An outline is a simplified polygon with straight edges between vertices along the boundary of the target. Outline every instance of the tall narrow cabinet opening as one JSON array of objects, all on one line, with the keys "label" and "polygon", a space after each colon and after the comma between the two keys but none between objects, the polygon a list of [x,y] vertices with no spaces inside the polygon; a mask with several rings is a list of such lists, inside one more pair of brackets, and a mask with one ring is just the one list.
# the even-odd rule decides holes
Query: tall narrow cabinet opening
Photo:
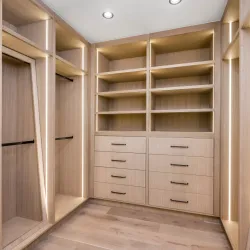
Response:
[{"label": "tall narrow cabinet opening", "polygon": [[83,193],[83,181],[84,161],[83,154],[84,140],[83,136],[84,130],[84,106],[83,102],[84,98],[84,49],[84,44],[79,41],[72,35],[72,39],[66,39],[71,35],[61,26],[57,23],[56,30],[56,110],[56,136],[55,140],[56,146],[56,158],[55,181],[55,220],[57,221],[65,216],[82,203],[84,194]]},{"label": "tall narrow cabinet opening", "polygon": [[43,219],[42,205],[39,172],[38,156],[37,154],[38,150],[34,114],[33,88],[32,75],[32,69],[30,64],[10,56],[3,54],[2,67],[2,80],[3,84],[2,107],[3,116],[2,129],[2,173],[3,177],[2,190],[2,195],[3,241],[3,247],[7,246],[37,226]]}]

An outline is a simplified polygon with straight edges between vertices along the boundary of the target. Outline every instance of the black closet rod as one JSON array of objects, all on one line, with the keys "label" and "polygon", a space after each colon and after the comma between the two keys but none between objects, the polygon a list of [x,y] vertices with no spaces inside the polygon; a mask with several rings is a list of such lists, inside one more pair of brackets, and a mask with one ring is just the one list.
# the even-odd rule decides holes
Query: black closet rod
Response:
[{"label": "black closet rod", "polygon": [[58,74],[57,72],[56,75],[69,81],[74,82],[74,80],[65,76]]},{"label": "black closet rod", "polygon": [[66,140],[73,139],[73,136],[68,136],[70,137],[59,137],[54,140]]},{"label": "black closet rod", "polygon": [[29,144],[33,144],[36,142],[33,140],[29,141],[22,141],[18,142],[4,143],[3,142],[2,147],[5,147],[19,145]]}]

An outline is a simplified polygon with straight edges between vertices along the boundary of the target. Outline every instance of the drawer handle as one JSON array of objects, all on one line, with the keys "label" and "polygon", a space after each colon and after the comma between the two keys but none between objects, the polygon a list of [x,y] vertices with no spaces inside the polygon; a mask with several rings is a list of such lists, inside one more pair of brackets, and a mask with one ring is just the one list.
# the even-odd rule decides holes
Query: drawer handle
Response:
[{"label": "drawer handle", "polygon": [[116,178],[125,179],[127,177],[125,176],[121,176],[111,175],[112,178]]},{"label": "drawer handle", "polygon": [[190,147],[188,146],[181,146],[175,145],[171,145],[171,148],[175,148],[188,149]]},{"label": "drawer handle", "polygon": [[110,145],[117,146],[126,146],[126,143],[113,143]]},{"label": "drawer handle", "polygon": [[181,185],[185,185],[185,186],[189,185],[189,183],[181,182],[177,182],[171,181],[171,184]]},{"label": "drawer handle", "polygon": [[125,163],[127,161],[125,160],[119,160],[113,159],[110,161],[114,162],[118,162]]},{"label": "drawer handle", "polygon": [[125,193],[119,192],[111,191],[112,194],[125,195],[127,194]]},{"label": "drawer handle", "polygon": [[181,164],[170,164],[171,166],[178,167],[189,167],[189,165]]},{"label": "drawer handle", "polygon": [[182,203],[188,204],[190,202],[188,201],[184,201],[180,200],[170,199],[171,202]]}]

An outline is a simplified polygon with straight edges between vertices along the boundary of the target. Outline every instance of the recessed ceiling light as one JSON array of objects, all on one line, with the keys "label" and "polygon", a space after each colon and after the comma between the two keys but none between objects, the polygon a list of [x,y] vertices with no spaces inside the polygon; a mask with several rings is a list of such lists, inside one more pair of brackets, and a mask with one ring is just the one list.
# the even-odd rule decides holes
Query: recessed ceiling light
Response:
[{"label": "recessed ceiling light", "polygon": [[175,5],[179,4],[182,0],[169,0],[170,4]]},{"label": "recessed ceiling light", "polygon": [[108,11],[103,13],[103,17],[107,19],[112,19],[114,16],[115,15],[111,12]]}]

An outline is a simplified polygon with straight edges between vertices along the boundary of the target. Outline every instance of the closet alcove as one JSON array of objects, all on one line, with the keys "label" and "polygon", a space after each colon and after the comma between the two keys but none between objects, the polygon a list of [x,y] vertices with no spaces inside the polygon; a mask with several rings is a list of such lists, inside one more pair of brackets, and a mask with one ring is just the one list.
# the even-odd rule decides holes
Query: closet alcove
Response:
[{"label": "closet alcove", "polygon": [[39,225],[45,218],[44,206],[43,179],[41,175],[43,167],[42,163],[40,131],[40,126],[36,118],[38,113],[37,104],[37,96],[35,67],[33,60],[3,47],[2,64],[2,164],[2,173],[3,177],[2,188],[2,213],[3,247],[5,247],[18,239]]}]

